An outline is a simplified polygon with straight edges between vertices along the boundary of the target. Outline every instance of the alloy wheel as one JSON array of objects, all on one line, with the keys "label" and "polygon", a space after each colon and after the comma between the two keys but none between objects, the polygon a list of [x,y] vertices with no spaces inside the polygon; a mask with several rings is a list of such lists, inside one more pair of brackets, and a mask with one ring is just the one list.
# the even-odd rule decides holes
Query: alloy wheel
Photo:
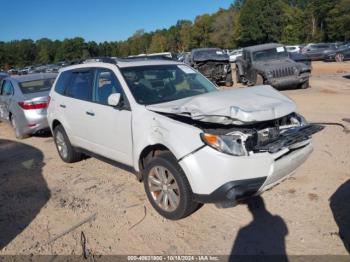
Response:
[{"label": "alloy wheel", "polygon": [[148,178],[148,185],[150,193],[153,199],[158,206],[163,210],[169,212],[176,210],[179,205],[180,201],[180,192],[179,187],[174,177],[170,171],[166,168],[162,166],[154,166],[150,171]]},{"label": "alloy wheel", "polygon": [[63,134],[59,131],[57,131],[56,136],[56,142],[57,148],[59,152],[59,153],[63,158],[67,158],[68,154],[68,150],[67,145],[64,138]]}]

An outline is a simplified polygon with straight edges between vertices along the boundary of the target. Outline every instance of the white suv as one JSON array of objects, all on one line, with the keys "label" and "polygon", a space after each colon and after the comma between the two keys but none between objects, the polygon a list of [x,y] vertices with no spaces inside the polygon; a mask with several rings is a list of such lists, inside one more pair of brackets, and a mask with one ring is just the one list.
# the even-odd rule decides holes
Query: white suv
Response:
[{"label": "white suv", "polygon": [[307,158],[312,151],[311,135],[321,130],[322,126],[309,124],[295,112],[295,103],[268,85],[221,91],[201,74],[182,63],[162,60],[120,61],[108,60],[108,62],[96,62],[66,67],[60,73],[50,94],[51,98],[48,110],[48,118],[59,154],[63,161],[70,163],[81,160],[83,153],[102,157],[133,168],[139,180],[144,182],[145,191],[153,207],[163,216],[170,219],[180,219],[190,214],[200,207],[201,203],[217,203],[223,205],[231,204],[262,192],[276,184],[294,172]]}]

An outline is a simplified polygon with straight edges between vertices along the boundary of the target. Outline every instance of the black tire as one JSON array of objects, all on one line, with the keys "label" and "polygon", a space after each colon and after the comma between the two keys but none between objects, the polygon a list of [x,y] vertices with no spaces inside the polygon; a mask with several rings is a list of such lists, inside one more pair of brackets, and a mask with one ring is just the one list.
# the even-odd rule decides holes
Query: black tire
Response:
[{"label": "black tire", "polygon": [[[71,144],[67,135],[64,129],[61,125],[59,125],[54,128],[53,133],[54,141],[59,155],[62,160],[67,163],[72,163],[80,161],[83,157],[82,153],[78,152],[74,148]],[[59,146],[59,142],[57,141],[59,134],[61,134],[63,138],[67,150],[66,154],[64,154],[60,151]]]},{"label": "black tire", "polygon": [[232,76],[232,72],[229,72],[226,77],[226,79],[225,83],[226,87],[231,87],[233,84]]},{"label": "black tire", "polygon": [[263,75],[257,74],[256,77],[255,85],[263,85],[264,83],[264,78],[261,76]]},{"label": "black tire", "polygon": [[[153,207],[159,214],[168,219],[172,220],[176,220],[184,218],[188,216],[200,208],[203,205],[194,201],[194,197],[189,183],[182,169],[177,162],[176,158],[169,152],[165,152],[156,156],[149,161],[146,165],[145,169],[143,173],[143,179],[145,191],[148,198],[150,202]],[[148,181],[152,168],[161,166],[165,168],[170,171],[176,182],[178,186],[179,194],[179,203],[176,209],[170,212],[163,209],[157,204],[150,190]]]}]

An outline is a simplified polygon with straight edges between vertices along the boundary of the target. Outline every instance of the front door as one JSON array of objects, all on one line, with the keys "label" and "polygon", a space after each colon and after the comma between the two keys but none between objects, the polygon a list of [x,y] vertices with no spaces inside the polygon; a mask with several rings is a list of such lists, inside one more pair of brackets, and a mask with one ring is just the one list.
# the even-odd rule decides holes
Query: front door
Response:
[{"label": "front door", "polygon": [[[92,103],[89,108],[85,108],[91,111],[91,115],[88,123],[91,136],[90,139],[95,152],[103,156],[127,165],[132,165],[132,141],[131,118],[131,111],[121,86],[115,74],[112,70],[105,68],[97,68],[95,72],[95,77],[92,98]],[[108,96],[113,93],[121,93],[121,104],[117,107],[108,106]]]}]

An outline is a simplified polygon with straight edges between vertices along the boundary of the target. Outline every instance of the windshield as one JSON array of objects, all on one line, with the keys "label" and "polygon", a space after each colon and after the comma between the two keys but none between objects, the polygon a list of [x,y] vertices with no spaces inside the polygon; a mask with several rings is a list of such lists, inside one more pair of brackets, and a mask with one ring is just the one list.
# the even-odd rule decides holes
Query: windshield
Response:
[{"label": "windshield", "polygon": [[275,48],[257,51],[253,53],[253,60],[256,61],[272,60],[276,60],[281,59],[288,58],[288,53],[285,49],[284,47],[279,47]]},{"label": "windshield", "polygon": [[136,101],[140,104],[147,105],[161,103],[198,95],[209,92],[217,91],[215,85],[191,68],[185,65],[160,65],[156,66],[143,66],[123,68],[121,71]]},{"label": "windshield", "polygon": [[40,92],[49,91],[51,88],[55,80],[55,78],[49,78],[47,79],[42,79],[30,81],[20,82],[19,85],[21,90],[23,94],[26,94]]}]

